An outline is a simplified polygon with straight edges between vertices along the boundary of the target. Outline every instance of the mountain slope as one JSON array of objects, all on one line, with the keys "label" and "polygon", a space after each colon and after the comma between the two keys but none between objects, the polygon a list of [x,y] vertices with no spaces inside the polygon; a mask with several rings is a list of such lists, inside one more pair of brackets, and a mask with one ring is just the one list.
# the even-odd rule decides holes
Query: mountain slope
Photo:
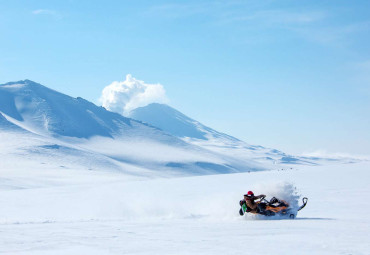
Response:
[{"label": "mountain slope", "polygon": [[[32,137],[31,141],[37,141],[33,146],[29,145],[26,151],[34,158],[46,157],[53,158],[73,158],[73,162],[79,163],[81,167],[98,158],[107,163],[102,165],[97,163],[94,168],[100,167],[109,169],[114,168],[124,171],[134,168],[144,169],[162,174],[191,174],[224,173],[264,169],[264,167],[250,160],[241,160],[208,150],[182,140],[155,127],[108,111],[81,98],[73,98],[31,81],[25,80],[0,85],[0,128],[11,133],[16,130],[22,131],[13,142],[8,139],[8,147],[16,150],[22,147],[22,141]],[[66,160],[57,164],[73,168],[77,167]],[[74,155],[80,155],[83,159],[77,160]]]},{"label": "mountain slope", "polygon": [[143,107],[138,108],[130,112],[129,118],[130,117],[158,127],[166,132],[194,145],[235,158],[248,160],[254,160],[262,163],[271,162],[269,163],[290,164],[315,164],[311,159],[295,157],[277,150],[248,144],[236,138],[220,132],[206,126],[195,120],[194,120],[171,107],[163,104],[154,103]]},{"label": "mountain slope", "polygon": [[225,139],[233,141],[239,141],[238,139],[212,129],[204,125],[199,122],[192,119],[173,108],[169,106],[164,104],[153,103],[143,107],[137,108],[130,112],[129,117],[135,119],[148,123],[160,128],[165,131],[175,136],[183,138],[186,137],[197,139],[206,140],[213,138],[221,139]]},{"label": "mountain slope", "polygon": [[21,130],[21,128],[20,128],[12,123],[13,122],[8,121],[0,112],[0,131],[1,129],[4,130]]},{"label": "mountain slope", "polygon": [[91,103],[81,98],[73,98],[45,87],[29,80],[9,83],[0,86],[0,108],[3,113],[10,117],[15,121],[22,122],[29,127],[33,127],[38,131],[42,133],[45,131],[52,135],[68,136],[82,138],[87,138],[98,135],[99,136],[111,137],[115,134],[123,131],[124,129],[133,125],[132,120],[115,113],[106,111],[104,108],[98,107]]}]

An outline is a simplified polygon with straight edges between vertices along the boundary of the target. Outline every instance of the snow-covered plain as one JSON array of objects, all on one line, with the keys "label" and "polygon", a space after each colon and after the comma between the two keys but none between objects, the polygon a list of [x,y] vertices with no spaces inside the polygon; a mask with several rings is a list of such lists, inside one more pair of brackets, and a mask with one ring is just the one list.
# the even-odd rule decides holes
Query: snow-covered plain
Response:
[{"label": "snow-covered plain", "polygon": [[[1,172],[0,211],[0,253],[5,254],[237,254],[244,253],[249,254],[257,252],[261,254],[368,254],[370,247],[368,240],[370,233],[369,204],[368,200],[370,163],[359,163],[324,166],[301,166],[294,168],[272,169],[271,171],[175,178],[158,178],[150,180],[141,178],[130,178],[120,173],[89,171],[41,171],[35,173],[35,177],[28,180],[28,186],[20,188],[18,181],[30,175],[29,170]],[[285,198],[292,196],[292,186],[296,187],[296,192],[309,198],[308,204],[294,220],[247,217],[238,216],[239,207],[238,202],[246,191],[251,189],[258,193]]]}]

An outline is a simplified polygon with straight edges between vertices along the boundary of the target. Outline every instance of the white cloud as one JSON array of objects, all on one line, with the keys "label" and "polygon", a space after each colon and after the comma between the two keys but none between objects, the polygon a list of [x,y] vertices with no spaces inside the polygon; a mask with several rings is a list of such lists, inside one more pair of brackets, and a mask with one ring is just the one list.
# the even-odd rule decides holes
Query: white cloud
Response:
[{"label": "white cloud", "polygon": [[36,15],[45,14],[52,15],[56,15],[56,12],[52,10],[44,9],[37,9],[39,10],[34,10],[32,13]]},{"label": "white cloud", "polygon": [[277,10],[266,10],[262,11],[258,11],[254,13],[246,14],[239,16],[235,16],[229,19],[229,21],[254,21],[259,23],[259,25],[281,26],[282,25],[299,25],[312,23],[323,20],[326,16],[325,13],[316,11],[317,12],[300,12]]},{"label": "white cloud", "polygon": [[47,15],[53,17],[57,19],[61,19],[62,17],[57,11],[48,9],[40,9],[32,11],[32,14],[37,15]]},{"label": "white cloud", "polygon": [[100,99],[102,106],[111,111],[117,112],[124,115],[128,115],[129,112],[136,108],[145,106],[152,103],[165,103],[169,101],[166,96],[164,87],[160,84],[148,84],[143,81],[136,79],[129,74],[128,74],[125,81],[116,81],[107,86],[103,89],[102,94]]}]

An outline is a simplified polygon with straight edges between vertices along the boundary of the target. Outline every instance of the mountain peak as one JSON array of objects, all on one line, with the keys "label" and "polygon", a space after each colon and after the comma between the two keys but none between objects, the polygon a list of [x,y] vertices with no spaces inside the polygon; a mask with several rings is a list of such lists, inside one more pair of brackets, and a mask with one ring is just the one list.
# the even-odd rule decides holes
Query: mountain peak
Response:
[{"label": "mountain peak", "polygon": [[0,112],[14,120],[20,125],[25,126],[37,133],[42,133],[46,132],[54,136],[65,136],[83,138],[88,138],[94,136],[99,136],[112,137],[115,133],[123,131],[121,127],[130,126],[131,120],[112,112],[107,111],[103,108],[97,106],[92,103],[81,98],[74,98],[39,84],[30,80],[20,80],[22,81],[10,82],[0,86]]},{"label": "mountain peak", "polygon": [[42,85],[40,84],[39,84],[31,80],[26,79],[24,80],[15,81],[11,82],[8,82],[4,84],[0,84],[0,86],[18,85],[18,84],[22,85],[35,84]]},{"label": "mountain peak", "polygon": [[8,82],[4,84],[0,84],[0,88],[2,88],[6,90],[13,90],[11,91],[18,90],[25,90],[23,89],[34,91],[47,91],[45,90],[55,91],[51,89],[44,86],[39,83],[35,82],[31,80],[26,79],[24,80],[15,81],[11,82]]},{"label": "mountain peak", "polygon": [[240,141],[235,138],[219,132],[210,128],[191,118],[187,116],[175,109],[165,104],[156,103],[152,103],[144,107],[137,108],[130,112],[129,117],[135,119],[145,122],[160,128],[166,132],[177,137],[182,138],[187,138],[205,140],[216,139],[225,139],[231,141]]}]

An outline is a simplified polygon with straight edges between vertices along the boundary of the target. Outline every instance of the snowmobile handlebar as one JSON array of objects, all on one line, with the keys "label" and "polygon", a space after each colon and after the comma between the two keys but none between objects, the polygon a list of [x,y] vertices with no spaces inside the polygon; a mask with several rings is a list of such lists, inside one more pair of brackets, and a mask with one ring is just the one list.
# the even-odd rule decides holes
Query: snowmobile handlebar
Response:
[{"label": "snowmobile handlebar", "polygon": [[263,196],[260,198],[260,202],[264,202],[268,203],[269,202],[265,199],[266,197],[267,196]]}]

